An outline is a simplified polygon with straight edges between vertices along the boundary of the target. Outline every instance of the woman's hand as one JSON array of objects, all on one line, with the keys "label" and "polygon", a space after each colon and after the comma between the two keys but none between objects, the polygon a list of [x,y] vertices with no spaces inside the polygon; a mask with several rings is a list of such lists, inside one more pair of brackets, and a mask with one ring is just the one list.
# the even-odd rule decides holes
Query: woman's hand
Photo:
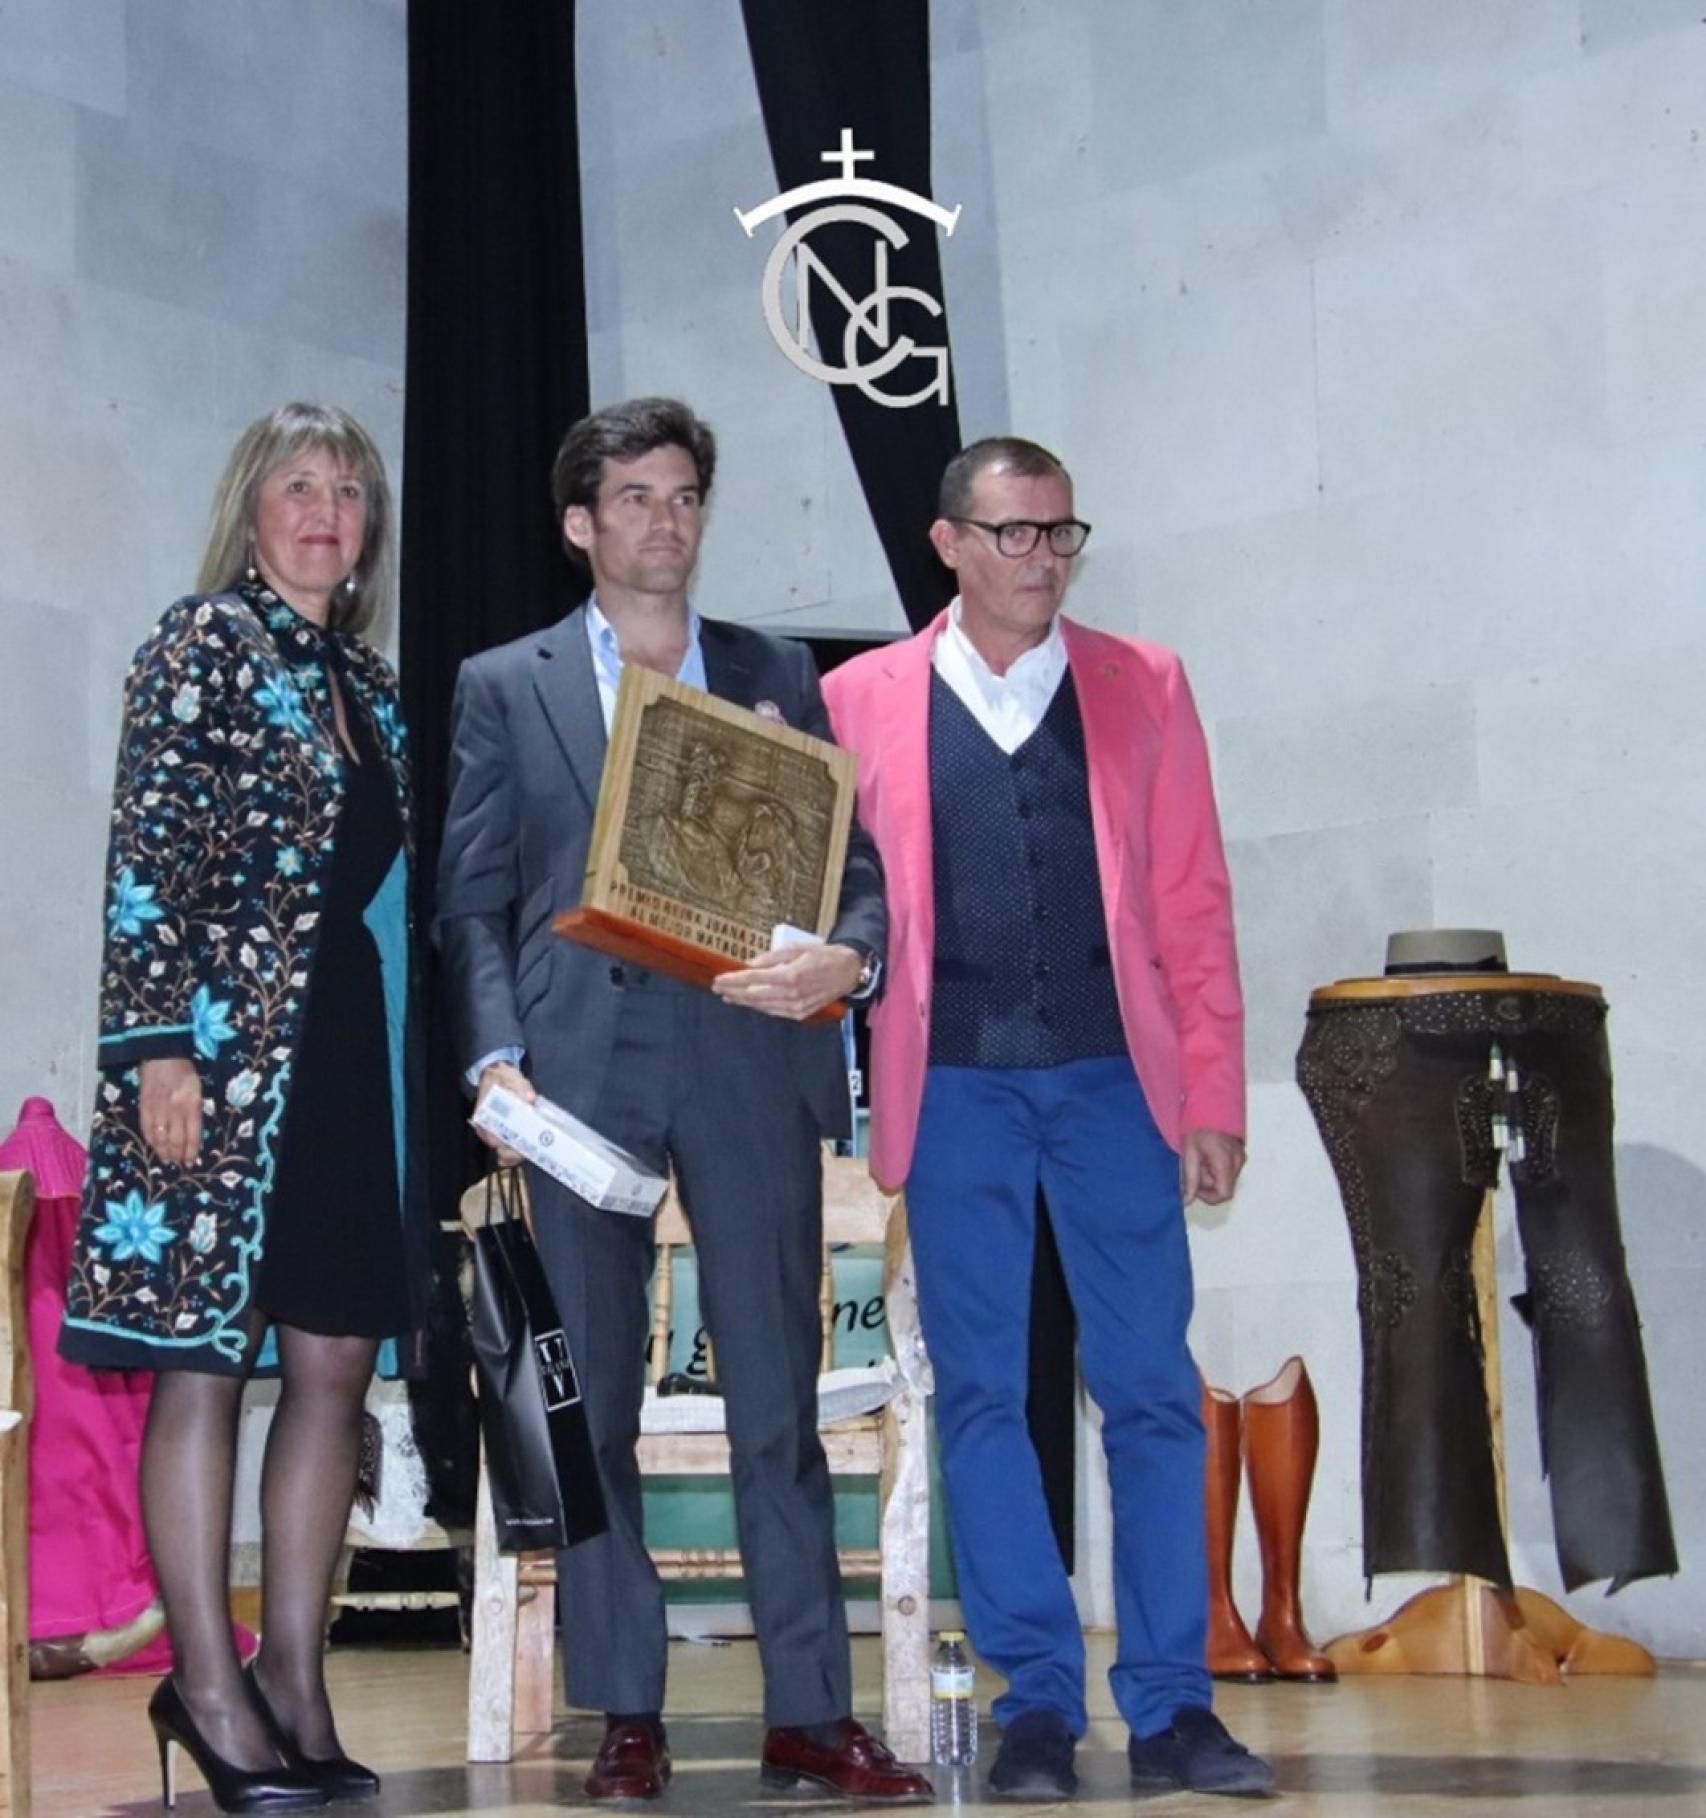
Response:
[{"label": "woman's hand", "polygon": [[200,1152],[202,1123],[202,1088],[197,1067],[187,1058],[173,1057],[140,1062],[140,1113],[143,1137],[155,1154],[165,1161],[187,1166],[196,1160]]}]

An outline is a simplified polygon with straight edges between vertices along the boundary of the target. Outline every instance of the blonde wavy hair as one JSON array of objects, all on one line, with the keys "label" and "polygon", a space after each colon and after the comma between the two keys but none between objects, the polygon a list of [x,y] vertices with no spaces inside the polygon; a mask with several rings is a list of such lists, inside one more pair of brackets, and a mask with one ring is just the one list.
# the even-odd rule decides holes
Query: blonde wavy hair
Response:
[{"label": "blonde wavy hair", "polygon": [[369,434],[352,415],[336,407],[293,402],[281,406],[249,425],[233,449],[215,494],[208,537],[196,581],[198,592],[227,592],[243,578],[252,561],[256,502],[261,483],[275,468],[309,450],[323,450],[361,482],[366,496],[366,523],[362,551],[349,585],[335,589],[329,615],[331,629],[354,634],[366,632],[393,608],[396,585],[395,514],[382,456]]}]

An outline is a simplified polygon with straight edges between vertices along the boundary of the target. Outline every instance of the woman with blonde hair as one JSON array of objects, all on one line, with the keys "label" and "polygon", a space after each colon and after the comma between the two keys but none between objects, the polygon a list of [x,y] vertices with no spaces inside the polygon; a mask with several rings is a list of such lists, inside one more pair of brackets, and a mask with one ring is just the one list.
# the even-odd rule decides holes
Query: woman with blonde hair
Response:
[{"label": "woman with blonde hair", "polygon": [[[126,684],[108,855],[97,1103],[61,1350],[80,1364],[157,1373],[140,1468],[143,1509],[176,1661],[149,1704],[170,1804],[174,1746],[191,1753],[223,1811],[281,1812],[378,1793],[378,1778],[342,1751],[321,1664],[326,1604],[356,1482],[363,1399],[382,1341],[399,1341],[418,1363],[427,1271],[426,1232],[410,1138],[409,788],[395,676],[360,635],[391,603],[394,514],[382,459],[362,426],[338,409],[290,403],[254,423],[237,443],[219,487],[197,592],[171,606],[138,651]],[[283,1380],[262,1469],[262,1644],[246,1674],[237,1658],[228,1615],[228,1559],[239,1408],[264,1340]]]}]

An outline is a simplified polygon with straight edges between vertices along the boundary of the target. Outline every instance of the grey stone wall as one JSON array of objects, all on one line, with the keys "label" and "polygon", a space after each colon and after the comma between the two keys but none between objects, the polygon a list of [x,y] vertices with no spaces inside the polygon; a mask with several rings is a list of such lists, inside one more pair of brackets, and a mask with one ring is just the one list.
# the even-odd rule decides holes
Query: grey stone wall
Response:
[{"label": "grey stone wall", "polygon": [[5,655],[0,731],[0,1119],[31,1091],[51,1095],[72,1129],[85,1123],[91,1099],[101,879],[121,680],[131,653],[165,605],[191,586],[213,486],[238,431],[258,414],[294,396],[343,404],[369,425],[396,471],[401,448],[406,142],[404,0],[306,0],[288,7],[180,0],[7,0],[0,13],[0,645]]},{"label": "grey stone wall", "polygon": [[[1517,963],[1602,982],[1612,1002],[1625,1218],[1685,1562],[1706,1548],[1706,1426],[1695,1391],[1706,1357],[1696,1317],[1706,1267],[1706,984],[1693,923],[1706,874],[1703,581],[1706,576],[1706,27],[1683,0],[1201,0],[933,0],[936,197],[966,211],[943,250],[965,433],[1014,428],[1061,450],[1096,531],[1068,609],[1183,650],[1210,730],[1233,863],[1251,1016],[1252,1166],[1234,1212],[1192,1217],[1200,1305],[1193,1340],[1210,1379],[1243,1391],[1301,1351],[1319,1384],[1325,1434],[1306,1564],[1310,1615],[1322,1632],[1363,1625],[1412,1587],[1384,1583],[1363,1603],[1357,1482],[1358,1363],[1351,1259],[1331,1177],[1290,1071],[1311,986],[1379,967],[1388,930],[1439,923],[1501,926]],[[900,625],[826,391],[782,360],[760,318],[759,276],[774,227],[748,243],[730,214],[774,193],[736,0],[582,9],[583,106],[597,393],[680,388],[723,432],[729,478],[713,508],[700,591],[706,609],[783,625]],[[1512,1318],[1505,1336],[1513,1552],[1525,1582],[1556,1589],[1526,1347]],[[1687,1578],[1574,1605],[1673,1654],[1706,1652],[1706,1597]],[[1079,1583],[1089,1615],[1112,1616],[1103,1558],[1089,1545]],[[1497,1220],[1504,1291],[1521,1286],[1509,1207]],[[1238,1580],[1253,1603],[1257,1566],[1245,1531]],[[1092,1472],[1084,1532],[1102,1531]]]},{"label": "grey stone wall", "polygon": [[[1252,1168],[1231,1214],[1193,1215],[1198,1354],[1211,1380],[1245,1390],[1300,1350],[1319,1384],[1325,1429],[1305,1580],[1316,1629],[1354,1627],[1393,1606],[1404,1584],[1362,1599],[1356,1481],[1357,1373],[1351,1261],[1329,1173],[1289,1070],[1311,985],[1378,967],[1387,930],[1430,923],[1502,926],[1518,963],[1602,982],[1612,1000],[1624,1212],[1685,1564],[1706,1546],[1700,1299],[1706,1284],[1706,983],[1693,922],[1706,874],[1700,589],[1706,570],[1706,151],[1706,28],[1683,0],[1204,0],[934,0],[937,197],[966,211],[943,249],[966,434],[1011,427],[1060,447],[1097,531],[1072,597],[1079,616],[1182,649],[1212,736],[1234,866],[1251,1016]],[[213,477],[240,425],[289,394],[322,395],[356,408],[395,457],[401,424],[404,77],[402,0],[305,0],[287,10],[195,0],[7,0],[0,23],[0,636],[8,658],[0,751],[0,1111],[43,1089],[77,1122],[88,1106],[102,830],[123,664],[157,611],[189,582]],[[714,420],[726,449],[698,593],[707,611],[794,627],[900,625],[828,394],[775,351],[758,307],[765,236],[745,237],[732,214],[774,193],[736,0],[644,0],[581,9],[583,145],[595,395],[679,389]],[[1526,1582],[1556,1588],[1525,1346],[1508,1329],[1505,1360],[1513,1551]],[[1706,1598],[1690,1576],[1574,1606],[1674,1654],[1706,1652]],[[1089,1613],[1111,1615],[1103,1557],[1089,1547],[1080,1579]],[[1521,1285],[1508,1205],[1499,1206],[1502,1287]],[[1238,1581],[1255,1598],[1254,1548],[1243,1534]],[[1102,1522],[1089,1473],[1085,1534]]]},{"label": "grey stone wall", "polygon": [[[1318,1628],[1358,1626],[1395,1604],[1401,1583],[1362,1599],[1357,1473],[1358,1372],[1349,1256],[1330,1176],[1290,1074],[1309,987],[1378,967],[1387,930],[1428,924],[1502,927],[1516,964],[1600,981],[1612,1002],[1624,1218],[1685,1564],[1706,1542],[1697,1300],[1703,1285],[1702,978],[1691,906],[1703,883],[1700,588],[1706,571],[1702,194],[1706,37],[1695,8],[1544,1],[1496,7],[1301,0],[1268,6],[970,6],[987,92],[1011,95],[1030,73],[1068,108],[1031,111],[996,201],[1013,423],[1064,449],[1097,532],[1072,603],[1082,615],[1184,651],[1213,737],[1249,991],[1253,1163],[1235,1213],[1192,1218],[1200,1300],[1195,1345],[1211,1381],[1246,1390],[1301,1350],[1321,1387],[1325,1443],[1310,1533],[1309,1595]],[[1512,1315],[1503,1334],[1512,1544],[1519,1579],[1557,1591],[1528,1348]],[[1670,1654],[1706,1648],[1706,1601],[1687,1577],[1571,1605]],[[1497,1207],[1501,1288],[1523,1285],[1507,1196]],[[1238,1579],[1253,1604],[1258,1574],[1246,1532]]]}]

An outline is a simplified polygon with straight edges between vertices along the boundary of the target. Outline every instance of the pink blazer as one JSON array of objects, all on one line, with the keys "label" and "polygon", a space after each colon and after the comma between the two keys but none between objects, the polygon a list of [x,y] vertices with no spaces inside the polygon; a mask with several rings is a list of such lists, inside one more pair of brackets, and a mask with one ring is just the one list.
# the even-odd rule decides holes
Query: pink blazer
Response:
[{"label": "pink blazer", "polygon": [[[1230,896],[1204,736],[1181,664],[1171,651],[1060,620],[1084,726],[1100,887],[1127,1045],[1156,1124],[1172,1147],[1192,1128],[1244,1134],[1243,1014]],[[872,1171],[888,1188],[902,1185],[910,1167],[929,1047],[934,921],[928,717],[932,644],[946,621],[946,612],[915,637],[856,658],[824,677],[824,691],[836,736],[858,759],[858,812],[882,856],[890,919],[883,993],[871,1013]]]}]

